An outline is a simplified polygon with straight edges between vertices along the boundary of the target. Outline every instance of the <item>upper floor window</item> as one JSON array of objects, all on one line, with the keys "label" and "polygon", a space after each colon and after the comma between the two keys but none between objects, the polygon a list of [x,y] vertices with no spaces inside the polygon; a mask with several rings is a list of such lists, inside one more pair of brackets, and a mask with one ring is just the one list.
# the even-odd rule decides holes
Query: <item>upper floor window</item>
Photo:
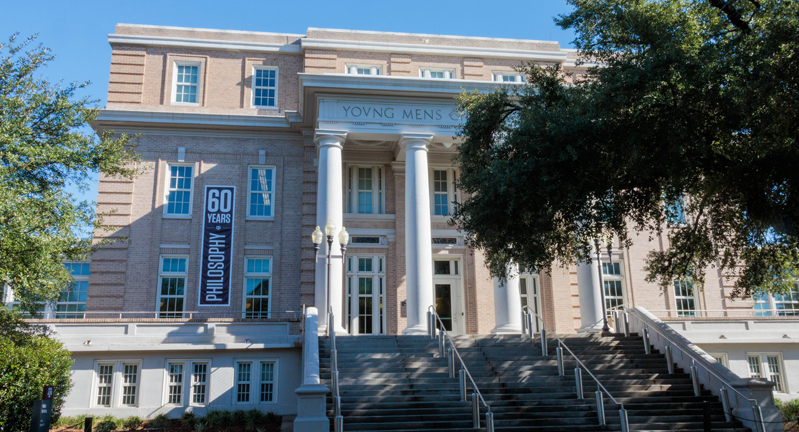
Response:
[{"label": "upper floor window", "polygon": [[454,78],[454,69],[425,68],[421,68],[420,71],[420,76],[425,78],[444,79],[450,79]]},{"label": "upper floor window", "polygon": [[695,292],[691,282],[687,281],[674,281],[674,290],[677,313],[678,317],[692,317],[696,316],[696,301]]},{"label": "upper floor window", "polygon": [[183,314],[185,299],[185,289],[187,274],[187,257],[183,256],[162,256],[161,260],[158,297],[159,309],[159,318],[181,318]]},{"label": "upper floor window", "polygon": [[253,74],[253,82],[252,86],[253,92],[253,106],[259,108],[277,108],[278,68],[274,67],[255,67]]},{"label": "upper floor window", "polygon": [[247,219],[272,219],[274,216],[274,192],[273,194],[274,183],[275,167],[267,166],[249,167],[248,196],[248,202]]},{"label": "upper floor window", "polygon": [[456,178],[456,170],[452,169],[437,169],[433,168],[430,173],[431,199],[431,210],[433,215],[446,216],[453,214],[454,210],[454,204],[458,199],[457,192],[455,188]]},{"label": "upper floor window", "polygon": [[381,67],[374,65],[347,65],[345,70],[348,74],[367,75],[381,75]]},{"label": "upper floor window", "polygon": [[681,198],[672,202],[666,202],[665,206],[667,222],[669,226],[677,226],[686,224],[686,219],[684,209],[684,200]]},{"label": "upper floor window", "polygon": [[190,217],[191,213],[191,204],[193,185],[193,165],[189,165],[169,164],[166,204],[164,211],[164,216]]},{"label": "upper floor window", "polygon": [[175,67],[174,93],[175,97],[174,102],[180,104],[198,104],[198,98],[199,76],[200,63],[196,63],[176,62]]},{"label": "upper floor window", "polygon": [[88,291],[90,270],[90,264],[86,262],[71,262],[64,264],[75,280],[69,287],[61,292],[56,303],[56,318],[61,319],[78,318],[82,319],[86,310],[86,304]]},{"label": "upper floor window", "polygon": [[754,308],[757,316],[799,316],[799,286],[795,284],[789,292],[784,294],[776,294],[772,295],[762,293],[754,295],[755,303]]},{"label": "upper floor window", "polygon": [[511,83],[520,83],[524,82],[524,77],[521,73],[515,72],[505,71],[507,72],[494,72],[493,75],[494,81],[498,82]]},{"label": "upper floor window", "polygon": [[349,166],[347,172],[347,188],[346,205],[347,213],[370,214],[385,214],[385,177],[384,168],[377,166]]},{"label": "upper floor window", "polygon": [[271,257],[251,257],[245,259],[246,264],[245,273],[245,288],[244,305],[246,313],[245,318],[269,318],[270,305]]}]

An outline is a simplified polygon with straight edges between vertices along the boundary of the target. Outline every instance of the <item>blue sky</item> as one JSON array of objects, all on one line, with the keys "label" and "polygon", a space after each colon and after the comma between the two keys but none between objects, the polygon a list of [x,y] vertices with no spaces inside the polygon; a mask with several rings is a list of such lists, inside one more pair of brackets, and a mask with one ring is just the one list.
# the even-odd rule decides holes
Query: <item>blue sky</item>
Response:
[{"label": "blue sky", "polygon": [[[572,7],[562,0],[519,0],[493,3],[482,0],[397,1],[391,0],[363,1],[335,1],[301,0],[248,2],[144,0],[122,1],[115,0],[93,1],[36,0],[14,1],[6,0],[0,15],[0,38],[5,39],[16,31],[23,37],[38,33],[40,43],[52,49],[57,58],[41,73],[51,81],[92,81],[85,94],[99,100],[104,107],[109,75],[110,50],[106,34],[113,33],[115,24],[125,23],[291,33],[302,34],[310,27],[527,39],[560,41],[562,47],[571,47],[573,33],[563,31],[553,23],[553,16],[571,11]],[[74,187],[76,198],[94,200],[96,196],[96,180],[83,192]]]}]

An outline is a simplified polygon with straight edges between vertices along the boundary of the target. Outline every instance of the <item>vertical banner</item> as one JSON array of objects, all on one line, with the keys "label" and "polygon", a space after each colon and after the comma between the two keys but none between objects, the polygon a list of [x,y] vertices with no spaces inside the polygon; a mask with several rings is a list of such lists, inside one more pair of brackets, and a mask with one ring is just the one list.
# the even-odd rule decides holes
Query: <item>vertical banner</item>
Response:
[{"label": "vertical banner", "polygon": [[232,264],[235,198],[235,186],[205,186],[203,214],[202,245],[199,306],[229,306],[232,277]]}]

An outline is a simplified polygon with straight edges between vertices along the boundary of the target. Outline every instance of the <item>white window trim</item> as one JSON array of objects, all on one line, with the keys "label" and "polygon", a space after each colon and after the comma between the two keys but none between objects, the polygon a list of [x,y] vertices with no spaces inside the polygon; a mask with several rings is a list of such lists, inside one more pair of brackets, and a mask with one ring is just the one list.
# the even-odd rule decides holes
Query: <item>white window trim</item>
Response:
[{"label": "white window trim", "polygon": [[[195,187],[197,171],[196,167],[194,163],[167,162],[166,165],[163,200],[163,218],[182,219],[192,219],[193,205],[195,198]],[[189,190],[190,194],[189,210],[189,214],[174,214],[168,213],[168,204],[170,188],[171,167],[192,167],[191,185]]]},{"label": "white window trim", "polygon": [[[247,295],[246,291],[247,287],[247,278],[269,278],[269,295],[267,296],[269,305],[268,311],[271,312],[273,304],[273,297],[272,293],[274,288],[273,283],[273,266],[274,264],[272,255],[246,255],[244,258],[243,285],[242,300],[242,318],[246,318],[247,313],[246,308]],[[269,272],[251,273],[253,274],[247,273],[247,261],[250,259],[269,259]],[[267,318],[271,318],[271,314],[267,314]]]},{"label": "white window trim", "polygon": [[761,375],[763,379],[771,381],[769,377],[770,374],[768,366],[768,356],[774,356],[778,357],[778,362],[780,369],[780,378],[781,382],[779,383],[782,387],[782,391],[777,391],[775,386],[774,392],[789,394],[790,390],[788,387],[788,382],[786,374],[787,372],[785,366],[782,352],[746,352],[747,372],[748,370],[749,377],[752,377],[748,361],[749,357],[760,356],[760,361]]},{"label": "white window trim", "polygon": [[[386,210],[386,168],[382,165],[366,165],[347,165],[344,171],[344,209],[353,211],[345,213],[344,218],[346,218],[350,215],[370,215],[385,214]],[[372,169],[372,213],[358,213],[358,168],[365,168]],[[382,184],[382,190],[379,188]]]},{"label": "white window trim", "polygon": [[[492,71],[492,80],[495,82],[499,82],[507,84],[520,84],[524,83],[525,79],[524,75],[522,73],[514,71]],[[514,76],[516,80],[509,82],[503,81],[499,79],[500,76],[504,77],[505,76]]]},{"label": "white window trim", "polygon": [[[163,254],[159,256],[159,267],[157,291],[156,311],[160,316],[160,313],[180,313],[178,312],[160,311],[160,305],[162,296],[161,291],[163,277],[183,277],[185,280],[184,284],[183,303],[183,312],[185,312],[186,307],[188,284],[189,264],[190,266],[189,255],[171,254]],[[186,272],[165,272],[163,269],[163,264],[164,258],[171,258],[186,259]]]},{"label": "white window trim", "polygon": [[[728,355],[725,351],[724,353],[708,353],[708,354],[719,362],[722,366],[729,368],[729,362]],[[720,359],[722,361],[718,361]]]},{"label": "white window trim", "polygon": [[[461,175],[458,169],[450,167],[433,167],[429,168],[428,177],[430,200],[430,212],[432,218],[444,220],[451,217],[454,212],[455,205],[452,201],[461,202],[460,191],[455,188],[455,179]],[[435,187],[434,172],[437,171],[447,171],[447,191],[448,215],[435,215]]]},{"label": "white window trim", "polygon": [[[171,359],[167,358],[164,362],[161,406],[168,406],[172,407],[185,406],[205,407],[209,405],[211,393],[211,387],[212,361],[210,358],[194,359],[185,359],[185,358]],[[192,403],[192,385],[193,363],[203,363],[207,364],[206,399],[206,404],[196,404]],[[168,403],[169,393],[169,364],[180,364],[183,363],[183,372],[182,397],[181,404]]]},{"label": "white window trim", "polygon": [[348,63],[345,66],[345,73],[348,74],[357,75],[357,69],[370,69],[370,76],[378,76],[383,75],[382,70],[382,66],[372,64]]},{"label": "white window trim", "polygon": [[[273,165],[249,165],[247,171],[247,192],[246,201],[247,203],[245,220],[252,220],[271,221],[275,220],[276,196],[276,191],[275,193],[277,178],[276,180],[277,172],[277,167]],[[250,213],[251,202],[250,198],[252,193],[251,188],[251,174],[253,169],[268,169],[272,171],[272,191],[270,193],[272,202],[271,207],[271,216],[251,216]]]},{"label": "white window trim", "polygon": [[[519,275],[519,279],[526,279],[526,286],[527,294],[524,296],[527,298],[528,306],[530,306],[530,297],[534,299],[537,310],[539,315],[542,315],[541,292],[540,276],[536,273],[521,272]],[[542,327],[540,320],[537,317],[533,316],[534,326],[534,332],[539,334]],[[536,295],[531,294],[531,285],[530,281],[534,281],[536,288]],[[521,291],[520,296],[521,298]]]},{"label": "white window trim", "polygon": [[[231,405],[277,405],[279,401],[279,358],[233,358],[233,385],[231,393]],[[260,402],[261,364],[265,362],[274,363],[273,376],[273,401],[269,402]],[[238,388],[238,365],[241,363],[249,363],[252,365],[250,373],[250,398],[249,402],[237,402]]]},{"label": "white window trim", "polygon": [[[90,395],[90,408],[103,408],[128,407],[139,407],[141,404],[141,388],[142,366],[142,359],[98,359],[94,361],[92,384]],[[122,405],[122,394],[124,367],[125,364],[137,364],[137,392],[135,405]],[[113,364],[113,369],[110,406],[103,406],[97,404],[99,380],[99,365]]]},{"label": "white window trim", "polygon": [[[57,299],[53,305],[46,305],[45,310],[49,307],[53,309],[52,317],[57,317],[62,314],[68,316],[73,316],[78,314],[82,314],[85,318],[85,312],[74,312],[68,311],[58,312],[58,305],[61,304],[67,305],[74,304],[82,304],[86,305],[88,302],[73,302],[65,301],[67,302],[62,302]],[[90,277],[90,273],[85,275],[72,275],[75,282],[84,282],[88,283]],[[90,261],[65,261],[64,264],[89,264],[90,266]],[[59,297],[60,299],[60,292]]]},{"label": "white window trim", "polygon": [[[352,335],[358,335],[360,330],[354,329],[359,317],[358,310],[358,300],[360,296],[358,288],[358,277],[366,278],[372,275],[372,331],[371,335],[387,334],[387,313],[388,309],[387,302],[387,260],[385,254],[365,254],[361,255],[353,254],[348,256],[345,271],[346,277],[344,289],[346,302],[344,315],[350,319],[345,320],[345,328]],[[372,259],[372,272],[357,271],[359,258]],[[382,298],[383,313],[380,317],[380,308]],[[382,320],[383,333],[379,332]],[[382,278],[382,295],[380,292]],[[382,272],[380,267],[382,259]]]},{"label": "white window trim", "polygon": [[[174,62],[173,66],[172,89],[170,99],[171,105],[180,106],[200,106],[201,97],[202,93],[200,87],[202,83],[202,62],[188,61],[183,61],[179,60]],[[178,102],[174,99],[176,98],[177,84],[178,66],[197,66],[198,70],[197,87],[197,102],[193,103],[189,102]]]},{"label": "white window trim", "polygon": [[[675,307],[675,315],[678,317],[699,317],[700,309],[699,299],[698,295],[698,291],[696,287],[689,281],[673,281],[671,285],[672,294],[674,307]],[[691,311],[680,311],[678,304],[678,296],[675,287],[674,283],[687,283],[691,284],[692,294],[694,307]],[[693,315],[688,315],[684,313],[690,313],[692,311]],[[687,296],[679,296],[683,298]],[[685,315],[680,315],[681,312]]]},{"label": "white window trim", "polygon": [[[455,69],[451,68],[446,68],[424,67],[419,67],[419,76],[423,78],[432,79],[445,79],[443,80],[451,79],[455,79]],[[432,78],[428,72],[443,72],[443,78]]]},{"label": "white window trim", "polygon": [[[609,281],[621,281],[622,305],[625,306],[628,304],[626,283],[625,276],[625,265],[623,259],[613,257],[616,259],[608,260],[607,258],[601,259],[601,264],[619,264],[619,275],[613,275],[605,274],[604,270],[602,275],[603,279],[603,283]],[[609,317],[612,315],[612,312],[608,311]],[[604,295],[607,301],[607,294]],[[604,285],[603,288],[604,291]]]},{"label": "white window trim", "polygon": [[[768,310],[761,312],[765,317],[795,316],[799,316],[799,309],[778,309],[777,304],[777,299],[769,292],[763,302],[768,305]],[[757,304],[762,304],[756,298],[753,307],[753,311],[757,314],[759,310],[755,308]],[[799,286],[794,284],[794,289],[787,294],[790,295],[795,290],[799,290]],[[780,304],[791,304],[795,302],[787,302],[781,301]],[[788,312],[784,315],[780,315],[780,311]]]},{"label": "white window trim", "polygon": [[[279,110],[279,66],[259,65],[254,65],[252,70],[251,83],[251,108],[265,110]],[[260,69],[261,70],[275,70],[275,105],[273,106],[255,105],[255,71]]]}]

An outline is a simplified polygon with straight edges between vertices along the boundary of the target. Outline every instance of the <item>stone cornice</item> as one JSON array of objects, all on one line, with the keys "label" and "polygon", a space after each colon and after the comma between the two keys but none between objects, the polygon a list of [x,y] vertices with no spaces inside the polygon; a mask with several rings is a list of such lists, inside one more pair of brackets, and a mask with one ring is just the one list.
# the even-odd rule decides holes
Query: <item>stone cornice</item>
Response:
[{"label": "stone cornice", "polygon": [[108,34],[108,41],[110,44],[139,45],[144,46],[165,47],[191,48],[236,51],[261,52],[277,52],[289,54],[302,54],[302,49],[300,45],[294,44],[267,43],[259,42],[233,41],[187,38],[158,36],[114,34]]}]

